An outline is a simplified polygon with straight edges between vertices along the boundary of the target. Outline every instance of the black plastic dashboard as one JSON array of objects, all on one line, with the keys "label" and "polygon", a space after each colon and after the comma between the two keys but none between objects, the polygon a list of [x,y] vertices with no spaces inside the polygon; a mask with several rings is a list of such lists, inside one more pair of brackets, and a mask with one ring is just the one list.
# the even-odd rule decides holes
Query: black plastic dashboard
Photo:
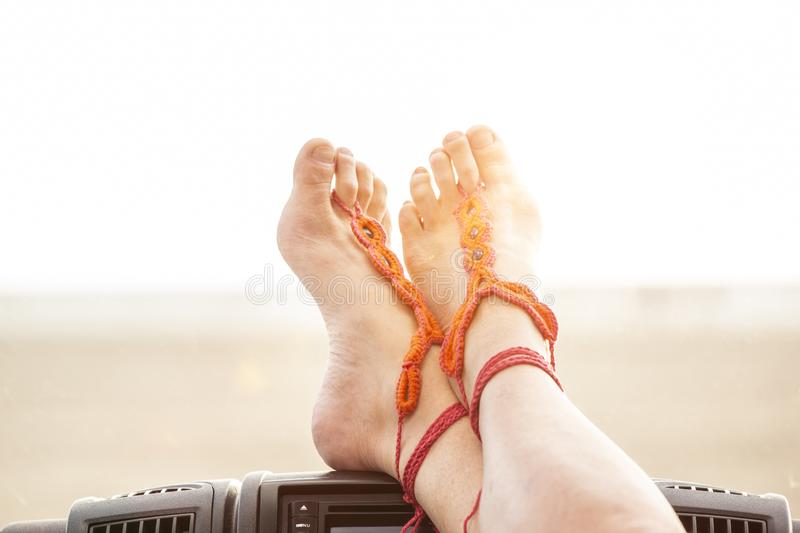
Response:
[{"label": "black plastic dashboard", "polygon": [[[275,474],[261,471],[248,474],[243,480],[216,480],[160,486],[105,498],[87,497],[73,502],[66,519],[15,522],[1,529],[0,533],[397,533],[412,514],[411,507],[403,501],[399,485],[387,475],[364,472],[336,472]],[[657,479],[653,480],[678,514],[686,530],[693,533],[800,533],[800,520],[792,521],[788,504],[783,496],[775,494],[752,494],[699,484]],[[418,530],[427,533],[434,531],[430,524],[425,524]]]}]

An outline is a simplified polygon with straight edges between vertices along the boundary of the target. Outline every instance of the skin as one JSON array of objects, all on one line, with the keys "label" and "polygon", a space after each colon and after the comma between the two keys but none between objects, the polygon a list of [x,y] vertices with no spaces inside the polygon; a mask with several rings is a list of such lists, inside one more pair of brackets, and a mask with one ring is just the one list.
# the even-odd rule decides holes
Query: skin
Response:
[{"label": "skin", "polygon": [[[612,531],[683,532],[669,505],[640,468],[592,424],[569,401],[544,373],[530,367],[515,367],[499,373],[484,390],[479,421],[484,445],[479,444],[465,418],[453,425],[434,446],[418,474],[416,497],[442,532],[458,532],[479,488],[484,490],[480,510],[469,531]],[[330,298],[333,285],[341,296],[341,283],[332,283],[344,276],[357,288],[359,283],[377,278],[375,271],[352,236],[346,215],[330,201],[331,186],[348,206],[357,199],[366,212],[387,226],[386,186],[345,148],[336,149],[324,139],[313,139],[302,148],[296,160],[293,191],[283,211],[277,234],[281,254],[317,300],[331,340],[328,367],[314,410],[311,430],[320,455],[333,469],[376,470],[394,476],[395,424],[394,392],[402,358],[416,325],[408,308],[392,302],[390,285],[381,281],[363,298]],[[399,219],[407,268],[426,295],[433,313],[446,325],[461,302],[464,273],[453,268],[452,255],[458,247],[458,228],[450,214],[459,201],[456,183],[471,191],[481,179],[486,185],[486,196],[495,214],[496,271],[509,279],[533,272],[532,259],[538,243],[539,214],[515,178],[503,146],[492,131],[479,126],[464,134],[453,132],[431,156],[431,167],[441,195],[435,196],[428,171],[420,167],[411,179],[412,202],[403,206]],[[467,339],[464,376],[468,394],[484,361],[508,346],[525,345],[546,353],[543,340],[524,312],[496,301],[481,305]],[[423,432],[439,413],[456,400],[451,384],[438,368],[438,348],[433,348],[424,362],[421,398],[416,411],[406,419],[400,471]],[[450,298],[441,298],[441,287],[450,288]],[[436,275],[445,278],[426,285]]]},{"label": "skin", "polygon": [[[499,373],[486,387],[482,396],[479,424],[483,440],[483,493],[479,523],[484,531],[613,531],[684,532],[673,510],[644,472],[615,444],[583,416],[547,375],[531,366],[515,366]],[[430,173],[420,166],[413,174],[410,185],[413,201],[403,205],[399,219],[407,268],[429,300],[432,309],[442,323],[447,325],[464,298],[466,273],[454,267],[451,258],[459,246],[459,227],[452,213],[462,199],[455,184],[470,193],[482,182],[485,186],[484,196],[492,213],[495,271],[503,278],[517,281],[534,272],[533,260],[539,241],[540,215],[531,197],[517,177],[502,142],[491,129],[478,125],[465,133],[451,132],[430,156],[431,169],[440,194],[435,196]],[[491,356],[511,346],[526,346],[548,355],[546,343],[525,312],[504,302],[488,300],[481,304],[466,337],[464,381],[470,399],[477,373]],[[444,294],[455,294],[454,298],[441,298],[444,286]]]},{"label": "skin", "polygon": [[[412,313],[403,305],[391,303],[392,289],[385,281],[375,283],[376,272],[352,236],[347,215],[330,200],[331,184],[335,174],[335,191],[350,206],[355,200],[386,227],[390,224],[386,208],[386,187],[364,164],[356,161],[347,149],[335,149],[327,140],[313,139],[301,149],[295,164],[293,190],[282,214],[277,233],[279,248],[286,261],[317,300],[329,334],[330,352],[326,372],[312,416],[312,432],[317,450],[328,465],[335,469],[380,471],[396,477],[394,459],[397,418],[394,402],[395,388],[402,360],[416,326]],[[448,429],[432,448],[417,477],[416,496],[441,531],[458,532],[481,485],[481,450],[465,418]],[[400,467],[402,471],[412,450],[432,421],[456,400],[445,377],[438,369],[438,346],[428,354],[422,366],[423,377],[420,401],[415,412],[406,418]],[[357,289],[362,282],[371,280],[376,289],[368,291],[366,298],[355,297],[345,304],[329,292],[342,296],[341,276],[346,276]]]}]

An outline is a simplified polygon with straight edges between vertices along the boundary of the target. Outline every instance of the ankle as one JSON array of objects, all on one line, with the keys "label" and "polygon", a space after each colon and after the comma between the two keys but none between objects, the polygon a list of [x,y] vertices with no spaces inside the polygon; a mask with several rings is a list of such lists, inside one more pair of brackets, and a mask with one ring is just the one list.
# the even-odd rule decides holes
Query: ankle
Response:
[{"label": "ankle", "polygon": [[[466,335],[463,378],[468,400],[471,399],[477,375],[489,359],[497,353],[514,346],[521,346],[533,349],[549,361],[549,346],[529,316],[522,308],[496,298],[487,298],[476,311],[475,317]],[[502,372],[515,373],[523,367],[514,367]]]},{"label": "ankle", "polygon": [[[416,409],[405,418],[403,425],[403,429],[399,467],[401,476],[410,456],[432,423],[449,407],[456,401],[444,377],[438,367],[438,348],[434,348],[426,356],[421,366],[422,385]],[[393,461],[391,476],[397,477]]]},{"label": "ankle", "polygon": [[[458,471],[463,479],[475,479],[472,490],[476,491],[480,485],[479,472],[465,473],[462,468],[471,462],[459,457],[458,450],[464,448],[464,436],[476,446],[478,442],[468,436],[467,412],[464,406],[456,401],[443,375],[434,368],[429,368],[425,375],[431,379],[424,381],[423,390],[415,410],[404,419],[401,415],[396,444],[396,462],[394,476],[402,483],[405,500],[414,506],[415,514],[404,528],[417,527],[427,514],[437,525],[448,524],[443,530],[456,531],[456,523],[471,514],[464,509],[454,509],[450,502],[445,503],[435,496],[441,492],[440,476],[444,470],[454,474]],[[424,361],[423,366],[430,366],[437,362],[432,358]],[[458,446],[453,446],[453,435],[459,435]],[[479,450],[475,449],[470,457],[480,456]],[[432,461],[437,465],[434,469],[426,468]],[[461,497],[460,502],[465,503],[466,499]],[[452,511],[463,512],[462,516]],[[444,508],[452,508],[448,513]]]},{"label": "ankle", "polygon": [[[457,421],[446,431],[432,447],[426,461],[422,464],[416,479],[415,496],[440,531],[461,532],[465,521],[470,515],[482,485],[481,444],[475,439],[466,417]],[[468,521],[470,533],[478,533],[478,516],[474,516]]]}]

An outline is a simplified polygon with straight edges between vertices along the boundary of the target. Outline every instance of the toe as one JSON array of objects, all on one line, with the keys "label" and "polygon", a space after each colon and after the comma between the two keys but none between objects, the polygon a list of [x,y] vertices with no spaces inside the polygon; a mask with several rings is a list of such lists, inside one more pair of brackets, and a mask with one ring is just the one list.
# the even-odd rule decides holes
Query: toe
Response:
[{"label": "toe", "polygon": [[423,227],[436,221],[439,209],[438,202],[431,184],[431,179],[429,174],[426,169],[422,167],[418,167],[412,176],[410,183],[410,189],[412,200],[417,207],[423,222]]},{"label": "toe", "polygon": [[357,196],[357,200],[361,208],[367,211],[373,194],[374,187],[373,182],[373,175],[368,166],[359,160],[356,165],[357,184],[358,188]]},{"label": "toe", "polygon": [[467,131],[467,138],[481,178],[487,185],[511,181],[514,175],[511,163],[504,144],[491,129],[485,126],[474,126]]},{"label": "toe", "polygon": [[391,239],[392,227],[391,218],[389,212],[385,210],[384,216],[379,220],[386,234],[387,238],[387,244],[391,244]]},{"label": "toe", "polygon": [[351,206],[355,203],[357,195],[358,187],[356,172],[356,163],[351,151],[346,148],[339,148],[336,153],[336,159],[335,168],[336,172],[335,189],[336,193],[345,205]]},{"label": "toe", "polygon": [[387,188],[383,181],[377,178],[373,178],[373,190],[372,197],[368,205],[367,214],[380,222],[386,214],[387,198]]},{"label": "toe", "polygon": [[442,206],[451,210],[459,202],[460,196],[457,189],[451,161],[447,153],[440,149],[436,149],[430,155],[429,160],[437,186],[440,192],[439,199]]},{"label": "toe", "polygon": [[460,132],[453,132],[446,136],[443,143],[445,151],[449,154],[456,172],[459,185],[466,193],[470,193],[478,186],[480,179],[477,165],[473,157],[469,142],[466,136]]},{"label": "toe", "polygon": [[294,169],[294,183],[296,188],[317,189],[327,196],[330,192],[330,184],[332,180],[335,168],[335,150],[329,141],[317,138],[309,141],[302,147],[296,158]]},{"label": "toe", "polygon": [[415,205],[407,200],[401,208],[398,217],[399,226],[401,233],[404,237],[412,237],[421,233],[422,232],[422,228],[420,220],[420,214]]}]

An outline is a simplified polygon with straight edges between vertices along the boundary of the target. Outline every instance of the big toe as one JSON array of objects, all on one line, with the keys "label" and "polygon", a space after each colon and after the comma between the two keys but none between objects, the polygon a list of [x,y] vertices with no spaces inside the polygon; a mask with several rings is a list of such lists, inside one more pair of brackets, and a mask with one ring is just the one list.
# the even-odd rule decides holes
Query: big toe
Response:
[{"label": "big toe", "polygon": [[307,141],[297,155],[294,167],[294,185],[296,189],[304,190],[318,190],[327,196],[330,192],[330,187],[335,168],[335,151],[333,145],[325,139],[317,138]]},{"label": "big toe", "polygon": [[482,180],[489,186],[493,184],[507,182],[513,179],[514,175],[510,159],[506,150],[505,146],[493,130],[485,126],[474,126],[467,131],[467,136],[473,157]]},{"label": "big toe", "polygon": [[301,148],[297,156],[294,167],[294,187],[281,215],[277,230],[278,246],[285,259],[294,269],[301,263],[300,259],[305,255],[303,244],[308,235],[324,233],[333,215],[330,197],[331,184],[335,169],[335,151],[330,142],[324,139],[311,139]]}]

